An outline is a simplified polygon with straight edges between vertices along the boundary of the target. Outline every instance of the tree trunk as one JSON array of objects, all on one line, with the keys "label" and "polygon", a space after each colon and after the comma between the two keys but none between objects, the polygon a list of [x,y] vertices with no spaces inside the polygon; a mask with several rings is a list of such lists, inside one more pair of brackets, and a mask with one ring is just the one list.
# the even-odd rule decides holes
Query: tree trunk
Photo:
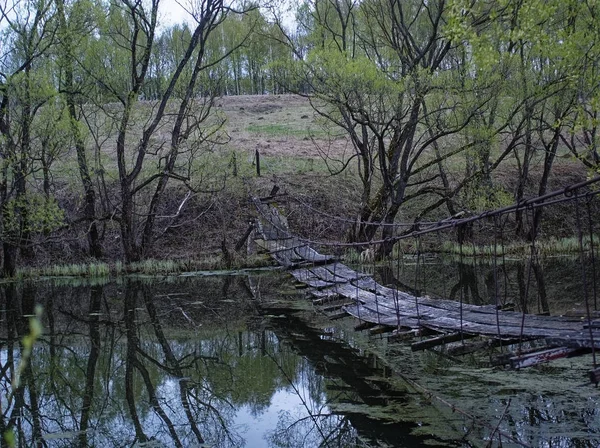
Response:
[{"label": "tree trunk", "polygon": [[72,43],[68,27],[64,5],[64,0],[57,0],[56,4],[58,12],[60,30],[62,47],[62,67],[64,71],[64,84],[62,88],[67,106],[69,117],[71,132],[74,139],[80,177],[84,192],[85,203],[84,212],[84,216],[88,224],[88,229],[87,236],[89,247],[90,255],[96,258],[102,257],[102,252],[96,220],[96,195],[91,177],[89,171],[85,147],[85,143],[78,126],[79,122],[75,107],[75,94],[73,68]]},{"label": "tree trunk", "polygon": [[3,241],[3,276],[8,278],[13,277],[16,273],[17,260],[18,250],[17,246],[7,241]]},{"label": "tree trunk", "polygon": [[[555,130],[550,144],[544,145],[546,150],[545,153],[542,177],[539,184],[538,196],[544,195],[547,191],[548,182],[552,169],[560,139],[561,128],[559,125]],[[536,238],[540,231],[543,212],[543,207],[537,207],[533,213],[533,221],[527,236],[530,241],[532,241]]]},{"label": "tree trunk", "polygon": [[79,428],[79,443],[82,448],[88,446],[87,435],[92,406],[94,399],[94,386],[96,382],[96,369],[100,353],[101,341],[99,315],[101,308],[101,302],[103,291],[102,286],[92,286],[90,291],[89,318],[89,328],[91,345],[86,370],[86,376],[84,393],[82,402],[80,423]]}]

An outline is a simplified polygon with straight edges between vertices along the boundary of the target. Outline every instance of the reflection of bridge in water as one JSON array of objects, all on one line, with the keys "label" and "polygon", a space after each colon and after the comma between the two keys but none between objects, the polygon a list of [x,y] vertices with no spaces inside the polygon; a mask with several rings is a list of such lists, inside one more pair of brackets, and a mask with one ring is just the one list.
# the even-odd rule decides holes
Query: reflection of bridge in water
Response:
[{"label": "reflection of bridge in water", "polygon": [[[462,355],[495,346],[512,346],[513,350],[493,361],[498,364],[508,364],[515,368],[526,367],[559,358],[593,353],[593,368],[590,372],[590,380],[596,384],[600,378],[600,369],[597,369],[595,351],[600,348],[600,320],[596,320],[596,278],[593,225],[590,203],[598,192],[590,189],[590,185],[599,183],[600,177],[511,206],[462,219],[450,219],[432,223],[423,228],[413,227],[412,231],[394,237],[391,242],[409,238],[419,239],[430,233],[438,233],[455,229],[469,232],[474,223],[491,222],[496,226],[502,216],[517,213],[527,213],[541,207],[569,202],[574,208],[583,288],[579,292],[586,309],[581,316],[571,317],[527,314],[524,306],[521,312],[502,307],[498,298],[498,277],[494,271],[496,297],[495,304],[478,306],[461,301],[441,300],[409,293],[377,283],[371,276],[356,271],[338,261],[334,257],[320,254],[313,249],[317,242],[295,236],[289,230],[286,217],[273,205],[276,198],[254,199],[259,215],[258,229],[261,239],[257,241],[276,261],[289,269],[290,274],[309,288],[314,304],[333,318],[353,316],[359,320],[357,329],[369,331],[373,334],[390,333],[392,338],[403,339],[420,338],[412,343],[413,350],[422,350],[459,342],[450,349],[453,355]],[[537,252],[536,242],[534,237],[530,244],[529,273],[523,283],[527,295]],[[378,245],[389,244],[388,240],[370,242],[367,256],[377,251]],[[348,247],[353,245],[345,243],[326,243],[327,247]],[[495,241],[492,255],[498,257],[497,235],[494,227]],[[588,260],[592,267],[592,275],[585,273]],[[587,227],[582,224],[587,204]],[[534,340],[543,342],[534,344],[524,344]]]}]

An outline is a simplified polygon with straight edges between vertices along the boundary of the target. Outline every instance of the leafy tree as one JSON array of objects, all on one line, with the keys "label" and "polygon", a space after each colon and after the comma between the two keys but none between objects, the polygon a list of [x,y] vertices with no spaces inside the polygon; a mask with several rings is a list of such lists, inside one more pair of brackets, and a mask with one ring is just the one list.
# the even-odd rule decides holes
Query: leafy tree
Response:
[{"label": "leafy tree", "polygon": [[[351,241],[364,242],[372,240],[382,225],[381,239],[390,241],[382,246],[381,255],[389,253],[393,245],[390,239],[394,234],[393,223],[401,208],[407,201],[429,195],[439,195],[442,199],[423,209],[424,214],[443,204],[452,193],[434,183],[440,175],[434,171],[440,161],[465,149],[461,147],[439,152],[441,141],[464,130],[482,103],[472,96],[466,103],[459,95],[461,85],[456,83],[448,63],[449,54],[456,45],[445,33],[447,2],[400,2],[392,0],[370,0],[359,4],[347,1],[322,1],[308,4],[312,19],[304,21],[310,29],[310,50],[306,59],[298,59],[298,77],[309,86],[309,96],[316,111],[343,129],[352,141],[362,185],[361,205],[357,225],[350,236]],[[438,149],[437,155],[431,156],[433,147]]]},{"label": "leafy tree", "polygon": [[[185,25],[173,27],[159,38],[157,20],[158,0],[148,2],[111,1],[108,7],[106,22],[99,24],[99,37],[92,47],[96,49],[84,61],[86,73],[101,86],[101,94],[96,96],[95,101],[114,122],[116,127],[116,154],[119,184],[118,215],[125,260],[135,261],[146,255],[154,243],[154,228],[165,190],[170,180],[176,180],[184,184],[190,192],[197,190],[193,178],[194,160],[199,152],[217,139],[222,120],[212,114],[213,101],[219,90],[218,79],[211,70],[232,53],[239,41],[230,50],[213,52],[208,44],[210,37],[232,13],[239,13],[220,0],[201,0],[193,6],[194,27],[189,28]],[[112,109],[106,106],[107,99],[118,101],[120,108]],[[140,98],[146,96],[159,98],[153,103],[140,103]],[[170,140],[165,144],[159,136],[169,128]],[[101,49],[108,49],[100,59]],[[104,68],[98,67],[98,58]],[[159,68],[158,58],[163,59]]]},{"label": "leafy tree", "polygon": [[27,182],[35,168],[33,162],[33,130],[35,118],[42,106],[51,96],[44,88],[46,84],[41,75],[36,72],[36,64],[52,43],[53,28],[52,19],[52,3],[44,1],[36,2],[16,2],[11,5],[7,3],[0,11],[0,27],[2,35],[2,52],[0,56],[0,160],[2,164],[0,174],[0,206],[2,210],[0,228],[3,244],[3,274],[9,276],[14,275],[19,251],[25,251],[25,255],[31,256],[31,236],[33,225],[29,206],[31,195],[28,195]]},{"label": "leafy tree", "polygon": [[[595,5],[578,2],[544,2],[532,0],[524,2],[502,2],[496,5],[469,4],[459,1],[453,3],[452,30],[473,50],[468,69],[486,79],[499,76],[493,101],[496,114],[506,114],[505,120],[496,135],[505,137],[499,141],[503,144],[502,156],[511,151],[516,161],[519,175],[514,197],[517,202],[523,199],[526,185],[531,182],[531,167],[538,162],[542,167],[541,176],[537,182],[537,194],[542,195],[546,192],[560,143],[564,142],[578,156],[577,141],[579,137],[592,143],[594,131],[581,133],[573,126],[583,109],[592,113],[593,108],[582,88],[594,74],[589,70],[597,59],[594,49],[599,26],[593,19],[597,14]],[[539,232],[542,210],[534,211],[531,227],[526,229],[521,212],[517,214],[517,233],[533,239]],[[463,24],[476,22],[463,21],[463,17],[488,17],[489,26],[479,31]],[[499,163],[492,163],[486,171],[490,172]]]}]

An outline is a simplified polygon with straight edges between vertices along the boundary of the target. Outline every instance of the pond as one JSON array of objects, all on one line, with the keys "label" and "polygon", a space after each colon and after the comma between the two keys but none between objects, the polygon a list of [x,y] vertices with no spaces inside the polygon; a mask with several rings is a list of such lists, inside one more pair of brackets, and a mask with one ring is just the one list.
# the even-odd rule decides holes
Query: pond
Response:
[{"label": "pond", "polygon": [[[491,367],[474,358],[456,360],[437,352],[413,353],[408,344],[390,342],[385,336],[373,337],[354,331],[355,322],[349,319],[331,322],[319,316],[286,274],[172,278],[127,278],[114,283],[78,286],[54,281],[3,286],[0,290],[3,311],[0,353],[2,433],[14,437],[16,446],[277,447],[381,447],[456,446],[497,446],[503,433],[532,446],[598,446],[600,426],[598,391],[585,383],[584,375],[589,368],[589,357],[560,361],[547,367],[516,372]],[[490,265],[472,264],[473,278],[464,275],[467,266],[429,261],[420,269],[428,269],[429,293],[455,290],[458,279],[466,300],[489,302],[485,286]],[[378,267],[377,278],[406,285],[423,275],[410,260],[404,267],[387,274]],[[21,341],[39,304],[43,334],[35,341],[29,358]],[[546,283],[546,303],[568,310],[580,304],[577,298],[554,300],[555,290]],[[506,266],[507,285],[518,284],[519,268]],[[532,308],[540,304],[537,291],[523,304]],[[520,288],[507,288],[506,300],[518,302],[519,297],[508,297]],[[505,438],[502,446],[514,446]],[[563,284],[558,291],[574,287]]]}]

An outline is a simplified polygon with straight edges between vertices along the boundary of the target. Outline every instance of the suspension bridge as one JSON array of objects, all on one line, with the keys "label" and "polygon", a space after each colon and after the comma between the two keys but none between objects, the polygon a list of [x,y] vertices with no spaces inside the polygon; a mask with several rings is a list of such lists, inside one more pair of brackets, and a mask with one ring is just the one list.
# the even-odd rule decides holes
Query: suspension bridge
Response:
[{"label": "suspension bridge", "polygon": [[[412,350],[422,350],[453,344],[447,352],[457,356],[492,347],[509,346],[514,347],[492,361],[496,364],[522,368],[560,358],[592,353],[593,365],[589,379],[596,384],[600,381],[600,369],[596,364],[596,352],[600,346],[600,315],[592,307],[590,295],[596,300],[596,269],[590,282],[582,268],[585,313],[580,316],[571,317],[529,314],[524,311],[515,311],[502,306],[498,300],[493,305],[476,305],[457,301],[438,299],[411,293],[377,283],[372,276],[352,269],[333,256],[319,253],[313,248],[318,242],[292,234],[286,218],[277,205],[277,201],[282,199],[275,194],[264,199],[253,198],[258,213],[257,228],[257,243],[302,285],[306,286],[314,305],[333,319],[350,316],[359,320],[355,328],[377,334],[387,333],[393,339],[412,340]],[[507,207],[460,219],[445,219],[394,237],[393,242],[409,238],[418,238],[429,233],[455,229],[478,221],[494,219],[507,214],[565,202],[575,202],[582,263],[595,262],[591,214],[589,236],[590,256],[584,254],[583,233],[579,201],[590,200],[599,192],[590,187],[600,182],[599,177]],[[347,246],[347,243],[318,243],[322,246]],[[371,248],[377,244],[389,243],[389,239],[369,242]],[[535,240],[530,243],[534,253]]]}]

